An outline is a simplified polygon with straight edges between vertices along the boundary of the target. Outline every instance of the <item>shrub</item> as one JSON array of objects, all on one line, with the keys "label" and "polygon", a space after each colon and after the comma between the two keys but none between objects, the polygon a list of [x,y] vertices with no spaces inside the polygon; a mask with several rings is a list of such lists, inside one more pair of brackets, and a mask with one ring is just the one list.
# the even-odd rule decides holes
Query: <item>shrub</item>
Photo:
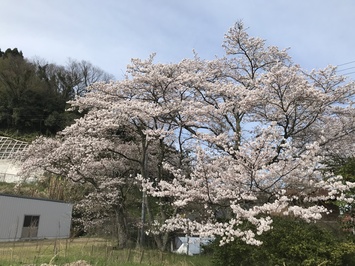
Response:
[{"label": "shrub", "polygon": [[354,265],[355,259],[355,244],[341,238],[335,233],[320,227],[316,224],[310,224],[300,220],[292,220],[288,218],[274,217],[273,229],[259,237],[264,243],[260,246],[251,246],[238,239],[232,243],[227,244],[220,247],[217,239],[211,246],[206,249],[207,252],[212,249],[214,258],[214,265],[218,266],[261,265],[280,265],[295,266],[303,265],[307,266],[318,265]]}]

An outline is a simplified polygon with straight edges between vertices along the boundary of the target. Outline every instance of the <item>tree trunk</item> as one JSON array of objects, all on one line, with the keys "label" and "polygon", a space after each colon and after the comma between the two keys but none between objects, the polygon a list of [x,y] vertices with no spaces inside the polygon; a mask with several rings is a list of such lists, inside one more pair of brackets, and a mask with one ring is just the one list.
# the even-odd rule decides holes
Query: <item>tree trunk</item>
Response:
[{"label": "tree trunk", "polygon": [[122,249],[127,247],[128,233],[126,219],[124,212],[121,208],[117,208],[115,212],[115,219],[117,234],[117,247],[118,249]]},{"label": "tree trunk", "polygon": [[[165,232],[158,235],[154,234],[153,237],[158,249],[162,251],[166,251],[168,244],[169,237],[169,233]],[[154,216],[149,207],[149,203],[150,202],[146,201],[146,209],[148,218],[148,222],[150,226],[152,225],[154,220]],[[162,207],[160,208],[160,212],[162,219],[163,220],[165,221],[166,216],[164,211]]]}]

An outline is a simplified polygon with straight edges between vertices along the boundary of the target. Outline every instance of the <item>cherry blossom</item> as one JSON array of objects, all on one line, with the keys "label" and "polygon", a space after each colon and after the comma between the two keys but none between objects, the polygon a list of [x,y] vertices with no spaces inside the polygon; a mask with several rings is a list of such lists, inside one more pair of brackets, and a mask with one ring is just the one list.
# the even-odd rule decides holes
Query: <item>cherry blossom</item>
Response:
[{"label": "cherry blossom", "polygon": [[104,202],[109,206],[123,205],[122,196],[114,190],[136,184],[148,195],[156,198],[161,208],[159,213],[149,212],[147,231],[156,232],[174,232],[178,231],[201,236],[220,236],[223,244],[239,238],[250,244],[259,245],[258,235],[272,229],[272,216],[277,215],[290,215],[310,221],[317,220],[329,212],[321,203],[330,200],[352,201],[347,192],[354,184],[342,181],[342,177],[324,172],[324,161],[335,155],[354,157],[354,138],[355,118],[354,103],[355,85],[342,77],[336,75],[336,67],[329,66],[324,69],[308,72],[292,62],[286,50],[266,46],[265,40],[248,36],[242,23],[236,23],[226,35],[223,46],[226,52],[225,57],[212,60],[203,60],[196,54],[194,58],[168,64],[154,63],[154,54],[146,60],[133,59],[123,80],[109,83],[96,83],[89,87],[86,95],[70,102],[73,108],[86,112],[85,116],[63,131],[55,139],[39,138],[29,147],[24,164],[24,172],[28,173],[38,168],[64,176],[76,182],[90,182],[96,189],[97,194],[88,196],[87,200]]}]

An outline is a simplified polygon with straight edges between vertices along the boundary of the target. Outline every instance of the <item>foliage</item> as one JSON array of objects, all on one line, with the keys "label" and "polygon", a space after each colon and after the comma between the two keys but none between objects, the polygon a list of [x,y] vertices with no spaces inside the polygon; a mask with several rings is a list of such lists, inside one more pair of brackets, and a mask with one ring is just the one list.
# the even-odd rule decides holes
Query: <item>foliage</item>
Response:
[{"label": "foliage", "polygon": [[[355,157],[344,157],[336,156],[330,159],[332,160],[327,161],[327,167],[329,168],[337,174],[342,175],[346,181],[355,182]],[[342,227],[347,231],[353,235],[355,228],[355,207],[354,202],[351,203],[342,201],[338,201],[337,203],[342,214]],[[355,192],[354,188],[347,192],[351,197]]]},{"label": "foliage", "polygon": [[4,52],[0,52],[0,130],[4,131],[17,132],[18,135],[34,133],[43,134],[53,134],[71,124],[74,118],[78,117],[77,112],[64,112],[67,106],[66,102],[72,99],[77,95],[83,95],[87,86],[94,82],[101,81],[107,81],[113,77],[84,60],[79,62],[71,59],[65,67],[53,64],[49,64],[40,60],[33,62],[26,59],[16,48],[8,49]]},{"label": "foliage", "polygon": [[339,236],[339,232],[332,233],[314,224],[307,223],[301,220],[294,220],[285,218],[275,217],[273,224],[273,230],[265,233],[259,237],[263,241],[263,245],[257,247],[248,245],[239,239],[220,247],[218,241],[206,249],[213,249],[215,265],[227,265],[231,266],[244,265],[286,265],[290,266],[295,265],[315,265],[351,265],[347,263],[354,262],[355,256],[355,243],[345,240]]},{"label": "foliage", "polygon": [[13,193],[15,184],[13,183],[0,182],[0,193],[5,194],[9,194]]},{"label": "foliage", "polygon": [[[24,175],[39,169],[64,177],[74,182],[91,184],[93,189],[80,207],[99,223],[101,217],[116,217],[119,241],[123,246],[127,237],[127,195],[139,188],[143,189],[142,206],[142,221],[136,225],[144,236],[144,231],[158,235],[156,245],[165,249],[170,232],[183,232],[187,234],[203,236],[220,236],[221,244],[225,244],[237,239],[253,245],[263,244],[257,237],[271,230],[272,218],[275,214],[301,218],[307,221],[319,220],[328,210],[324,203],[337,200],[349,203],[355,201],[348,192],[355,187],[355,183],[347,181],[333,172],[324,172],[324,162],[332,156],[341,154],[346,157],[354,156],[355,111],[354,106],[355,85],[337,74],[336,67],[330,66],[324,69],[307,72],[293,62],[286,51],[273,46],[267,46],[264,40],[249,36],[241,23],[236,23],[226,35],[224,40],[225,56],[209,61],[197,57],[168,64],[154,63],[154,55],[147,60],[133,59],[123,80],[109,83],[94,83],[85,95],[69,102],[73,107],[85,112],[84,116],[52,138],[38,138],[28,149],[23,165]],[[147,195],[156,198],[158,208],[153,212]]]},{"label": "foliage", "polygon": [[355,157],[350,157],[344,158],[340,157],[339,157],[332,158],[332,161],[328,163],[328,166],[331,167],[334,172],[338,174],[343,176],[344,178],[345,179],[349,181],[354,181],[355,179]]}]

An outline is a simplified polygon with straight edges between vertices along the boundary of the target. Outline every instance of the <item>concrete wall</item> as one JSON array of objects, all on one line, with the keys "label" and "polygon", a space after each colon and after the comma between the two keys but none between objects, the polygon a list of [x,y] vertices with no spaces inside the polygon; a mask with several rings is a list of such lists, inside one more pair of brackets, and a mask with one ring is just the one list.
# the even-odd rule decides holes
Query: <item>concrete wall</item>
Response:
[{"label": "concrete wall", "polygon": [[54,201],[13,196],[0,194],[0,241],[12,241],[21,239],[21,236],[23,228],[25,215],[40,216],[38,227],[37,239],[66,238],[70,236],[71,219],[72,211],[72,205],[67,203]]}]

